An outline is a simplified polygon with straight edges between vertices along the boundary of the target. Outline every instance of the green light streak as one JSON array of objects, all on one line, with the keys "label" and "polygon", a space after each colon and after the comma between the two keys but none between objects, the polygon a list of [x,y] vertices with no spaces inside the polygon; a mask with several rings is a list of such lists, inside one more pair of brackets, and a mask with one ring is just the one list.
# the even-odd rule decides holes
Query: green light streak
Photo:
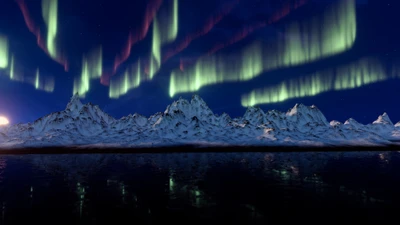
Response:
[{"label": "green light streak", "polygon": [[231,54],[227,56],[219,55],[213,55],[209,57],[201,59],[194,65],[194,67],[189,68],[183,72],[178,70],[171,72],[169,93],[172,98],[176,93],[191,92],[195,92],[205,85],[237,81],[244,81],[249,80],[257,76],[265,69],[263,47],[261,42],[255,42],[248,46],[236,55]]},{"label": "green light streak", "polygon": [[[176,40],[178,33],[178,22],[179,24],[178,15],[178,0],[171,0],[172,4],[169,8],[171,10],[167,13],[160,12],[161,16],[155,16],[153,20],[153,28],[152,49],[150,59],[149,78],[152,79],[159,70],[161,66],[161,48],[164,44],[172,42]],[[158,17],[162,18],[159,21]]]},{"label": "green light streak", "polygon": [[335,90],[337,91],[357,88],[366,85],[392,78],[386,72],[381,62],[375,59],[369,58],[365,58],[353,63],[332,69],[326,70],[307,76],[285,81],[277,85],[263,89],[254,90],[248,94],[242,96],[241,103],[244,107],[252,106],[260,104],[264,104],[282,102],[289,99],[313,96],[326,92]]},{"label": "green light streak", "polygon": [[8,49],[9,51],[8,41],[7,37],[3,36],[0,35],[0,68],[3,69],[7,68],[8,66],[8,60],[9,54]]},{"label": "green light streak", "polygon": [[39,87],[39,69],[37,69],[35,79],[35,89],[39,89],[40,85]]},{"label": "green light streak", "polygon": [[153,24],[153,35],[152,50],[154,58],[158,64],[160,64],[159,63],[161,59],[161,51],[160,53],[161,41],[159,27],[158,19],[155,16]]},{"label": "green light streak", "polygon": [[161,41],[162,43],[161,37],[158,20],[157,17],[154,17],[153,24],[153,29],[152,48],[152,54],[150,59],[150,63],[149,76],[151,80],[154,76],[156,72],[157,73],[160,67],[161,57]]},{"label": "green light streak", "polygon": [[55,88],[55,82],[53,77],[49,77],[45,79],[45,82],[44,87],[41,88],[41,90],[43,90],[47,92],[53,92]]},{"label": "green light streak", "polygon": [[198,60],[195,65],[182,71],[178,70],[171,72],[170,81],[169,93],[171,98],[178,93],[193,92],[197,91],[202,87],[208,85],[226,82],[248,81],[260,75],[265,72],[281,68],[295,66],[319,60],[345,51],[351,48],[354,43],[356,36],[356,15],[355,0],[341,0],[331,8],[325,11],[322,16],[317,16],[307,20],[298,22],[294,22],[284,28],[283,33],[285,38],[279,39],[276,43],[265,44],[257,41],[247,46],[237,53],[226,55],[218,54]]},{"label": "green light streak", "polygon": [[90,90],[90,83],[91,79],[93,79],[100,78],[102,73],[102,47],[100,46],[96,48],[87,54],[87,56],[84,55],[82,61],[82,67],[81,76],[79,79],[75,79],[74,81],[73,90],[73,94],[78,93],[79,93],[79,96],[84,97],[86,93]]},{"label": "green light streak", "polygon": [[22,68],[20,67],[16,67],[15,64],[15,58],[13,54],[11,56],[10,66],[10,70],[9,79],[13,81],[23,82],[25,81],[22,71],[21,73],[21,69],[17,69],[17,71],[16,72],[16,68]]},{"label": "green light streak", "polygon": [[47,27],[47,49],[49,53],[52,58],[56,58],[57,57],[57,53],[56,38],[57,34],[58,4],[58,0],[42,0],[42,15]]},{"label": "green light streak", "polygon": [[173,41],[177,38],[178,32],[178,0],[173,0],[173,6],[172,15],[173,13],[172,19],[171,26],[168,33],[168,42],[172,42]]},{"label": "green light streak", "polygon": [[15,75],[14,72],[15,74],[14,63],[14,55],[12,55],[11,58],[10,73],[10,79],[13,80]]},{"label": "green light streak", "polygon": [[89,53],[87,59],[88,69],[88,73],[89,73],[91,78],[100,78],[102,74],[102,46],[99,46],[99,47],[95,49]]},{"label": "green light streak", "polygon": [[36,90],[40,90],[48,92],[53,92],[54,90],[55,82],[53,77],[42,77],[41,78],[40,73],[38,68],[34,74],[34,75],[29,76],[25,76],[23,72],[22,68],[18,63],[16,67],[16,61],[14,56],[12,53],[11,57],[9,71],[9,79],[12,81],[21,82],[29,84],[33,86]]},{"label": "green light streak", "polygon": [[283,64],[283,66],[288,66],[299,65],[304,63],[313,61],[340,53],[352,47],[356,37],[356,8],[354,0],[342,0],[326,11],[322,17],[315,17],[304,23],[295,22],[286,27],[284,32],[290,35],[290,40],[279,42],[278,45],[279,52],[283,52],[283,59],[278,61],[278,64]]},{"label": "green light streak", "polygon": [[140,59],[138,62],[134,64],[129,68],[127,68],[122,77],[117,77],[110,79],[109,97],[114,99],[118,99],[121,96],[126,94],[131,90],[135,88],[140,86],[141,82],[146,78],[141,74],[141,70]]},{"label": "green light streak", "polygon": [[339,67],[336,72],[336,74],[339,74],[339,78],[335,79],[334,89],[337,90],[353,89],[365,85],[385,80],[390,78],[386,72],[383,66],[379,61],[367,60],[362,60],[357,63],[349,65],[350,66]]},{"label": "green light streak", "polygon": [[88,63],[86,58],[84,57],[83,56],[82,65],[81,75],[80,79],[74,79],[73,94],[78,93],[79,93],[79,96],[84,97],[85,97],[86,92],[88,92],[90,87],[90,77],[88,69]]},{"label": "green light streak", "polygon": [[47,92],[53,92],[55,84],[54,79],[53,77],[46,77],[40,76],[40,74],[39,67],[36,71],[35,76],[33,79],[29,77],[24,80],[26,81],[34,86],[36,90],[41,90]]},{"label": "green light streak", "polygon": [[396,59],[398,60],[396,60],[393,62],[391,70],[392,70],[391,74],[392,78],[400,78],[400,60]]},{"label": "green light streak", "polygon": [[175,184],[174,180],[172,176],[170,176],[169,181],[169,189],[171,193],[174,189]]}]

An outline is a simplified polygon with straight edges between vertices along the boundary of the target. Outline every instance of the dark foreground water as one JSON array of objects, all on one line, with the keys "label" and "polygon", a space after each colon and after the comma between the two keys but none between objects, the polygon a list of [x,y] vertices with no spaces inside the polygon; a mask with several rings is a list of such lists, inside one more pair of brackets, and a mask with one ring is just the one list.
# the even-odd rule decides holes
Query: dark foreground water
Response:
[{"label": "dark foreground water", "polygon": [[84,154],[0,156],[0,224],[141,224],[346,224],[351,223],[398,224],[399,212],[391,209],[397,209],[400,205],[400,152],[337,152],[269,153],[182,153],[160,154]]}]

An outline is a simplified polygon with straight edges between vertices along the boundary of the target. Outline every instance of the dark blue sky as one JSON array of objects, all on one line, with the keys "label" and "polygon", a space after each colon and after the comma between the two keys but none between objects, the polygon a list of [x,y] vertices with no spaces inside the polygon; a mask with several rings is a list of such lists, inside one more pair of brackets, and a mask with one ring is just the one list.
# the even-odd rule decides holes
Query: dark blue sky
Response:
[{"label": "dark blue sky", "polygon": [[[80,77],[82,55],[100,44],[103,46],[103,70],[112,70],[115,56],[124,46],[129,30],[142,27],[144,14],[148,1],[88,0],[59,0],[58,27],[58,36],[61,47],[70,64],[68,72],[59,64],[50,58],[37,44],[36,37],[28,30],[18,4],[13,0],[3,0],[0,9],[0,34],[8,37],[10,44],[10,50],[18,59],[25,74],[34,74],[38,66],[43,74],[55,76],[55,89],[52,93],[36,90],[32,85],[21,82],[10,81],[5,72],[0,70],[0,114],[8,117],[12,123],[29,122],[55,111],[63,110],[72,94],[74,77]],[[373,1],[362,0],[357,2],[357,37],[353,48],[341,54],[319,61],[295,67],[273,71],[246,82],[227,83],[205,86],[195,93],[200,95],[215,113],[227,112],[233,117],[242,116],[246,109],[240,105],[241,95],[259,87],[265,86],[314,72],[318,69],[331,68],[367,56],[374,56],[386,62],[391,62],[398,58],[400,34],[398,26],[398,14],[400,5],[398,1]],[[90,90],[82,101],[97,104],[111,115],[117,118],[136,112],[147,116],[164,110],[166,106],[179,97],[190,98],[194,93],[177,94],[173,99],[168,94],[170,72],[179,67],[180,58],[190,58],[204,54],[215,43],[224,40],[241,27],[247,24],[264,20],[277,11],[284,1],[272,0],[242,0],[218,23],[206,34],[196,39],[184,50],[165,63],[152,81],[145,82],[118,99],[108,99],[108,86],[101,84],[99,79],[92,80]],[[276,109],[285,111],[296,103],[315,104],[322,110],[328,120],[344,121],[350,117],[364,123],[373,122],[382,112],[387,112],[394,122],[400,121],[400,107],[396,101],[400,93],[400,80],[394,79],[344,91],[331,91],[311,97],[297,98],[278,103],[259,105],[263,110]],[[187,1],[179,0],[179,30],[177,42],[181,41],[186,36],[199,30],[210,16],[234,0],[211,0]],[[302,19],[321,12],[332,4],[333,0],[310,0],[307,4],[291,13],[281,21],[256,31],[241,41],[223,50],[227,53],[234,52],[256,39],[263,39],[273,43],[283,24]],[[152,26],[145,38],[132,47],[132,53],[121,68],[134,61],[149,54],[151,48]],[[25,0],[35,22],[40,27],[44,26],[41,11],[40,1]],[[119,69],[115,76],[121,75],[124,69]]]}]

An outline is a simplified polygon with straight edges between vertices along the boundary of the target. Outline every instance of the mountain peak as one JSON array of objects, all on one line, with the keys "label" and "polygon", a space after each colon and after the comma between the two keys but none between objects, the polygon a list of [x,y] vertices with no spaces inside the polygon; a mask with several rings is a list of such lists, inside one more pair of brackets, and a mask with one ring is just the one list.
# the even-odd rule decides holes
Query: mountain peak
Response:
[{"label": "mountain peak", "polygon": [[347,125],[358,125],[356,126],[361,125],[359,122],[352,118],[348,118],[350,119],[346,120],[344,124]]},{"label": "mountain peak", "polygon": [[192,101],[194,99],[200,100],[203,100],[199,95],[196,94],[192,95],[192,99],[191,97]]},{"label": "mountain peak", "polygon": [[259,107],[255,107],[249,106],[251,107],[247,107],[247,109],[244,115],[243,114],[243,119],[251,122],[252,124],[259,125],[264,123],[264,119],[265,115],[264,111]]},{"label": "mountain peak", "polygon": [[288,110],[287,114],[289,115],[298,114],[296,113],[301,112],[307,109],[307,108],[308,107],[303,104],[296,103],[294,107]]},{"label": "mountain peak", "polygon": [[197,95],[193,95],[191,100],[190,103],[187,99],[179,98],[179,100],[173,102],[171,105],[167,106],[166,111],[165,109],[164,114],[168,114],[175,115],[174,111],[175,112],[178,112],[178,110],[182,112],[181,114],[185,115],[187,118],[191,118],[194,116],[201,120],[207,120],[214,115],[205,102],[202,98]]},{"label": "mountain peak", "polygon": [[[219,117],[215,116],[204,101],[198,95],[194,95],[190,101],[181,98],[169,105],[164,113],[157,113],[147,118],[138,114],[135,114],[116,120],[104,112],[97,106],[90,103],[83,105],[78,94],[74,94],[68,104],[65,111],[56,112],[41,118],[33,123],[13,125],[9,127],[0,129],[0,148],[4,146],[9,147],[12,140],[13,145],[26,147],[44,145],[53,146],[113,144],[130,147],[152,144],[150,146],[189,143],[195,144],[202,142],[253,145],[284,145],[288,144],[311,145],[317,144],[338,145],[374,143],[387,143],[394,138],[398,138],[400,122],[394,126],[384,125],[365,126],[350,118],[344,125],[337,121],[327,122],[325,117],[317,107],[298,104],[285,113],[275,110],[264,112],[260,107],[249,107],[243,117],[231,119],[229,115],[224,113]],[[384,113],[378,119],[378,123],[391,123],[388,115]]]},{"label": "mountain peak", "polygon": [[329,125],[329,122],[328,122],[323,114],[315,105],[311,106],[307,106],[303,104],[295,104],[295,106],[287,111],[286,116],[289,120],[293,121],[297,121],[301,123],[302,124],[312,123],[316,123],[327,126]]},{"label": "mountain peak", "polygon": [[389,117],[387,113],[386,112],[384,113],[378,117],[379,118],[372,123],[374,124],[384,124],[393,125],[393,124]]},{"label": "mountain peak", "polygon": [[245,114],[249,114],[249,113],[251,114],[257,112],[263,113],[264,115],[264,111],[259,107],[256,107],[251,106],[247,107]]},{"label": "mountain peak", "polygon": [[198,95],[196,94],[197,95],[193,95],[190,102],[192,105],[196,103],[200,104],[201,105],[207,106],[206,102]]},{"label": "mountain peak", "polygon": [[333,119],[330,123],[330,126],[334,127],[342,125],[342,123],[338,121],[334,120]]},{"label": "mountain peak", "polygon": [[80,110],[83,106],[82,102],[80,101],[80,97],[78,93],[75,93],[71,98],[68,104],[67,105],[66,110],[74,111],[75,110]]},{"label": "mountain peak", "polygon": [[344,125],[348,128],[357,130],[361,130],[365,128],[365,126],[354,119],[353,118],[349,118],[349,119],[345,121]]}]

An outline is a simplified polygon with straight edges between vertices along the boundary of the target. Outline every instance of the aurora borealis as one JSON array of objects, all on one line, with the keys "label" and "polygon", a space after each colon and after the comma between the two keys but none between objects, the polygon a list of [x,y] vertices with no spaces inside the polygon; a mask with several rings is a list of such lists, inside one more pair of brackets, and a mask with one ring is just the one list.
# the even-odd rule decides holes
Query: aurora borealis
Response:
[{"label": "aurora borealis", "polygon": [[398,75],[389,76],[382,63],[375,59],[366,58],[340,67],[323,71],[319,71],[314,74],[285,81],[274,87],[267,87],[262,90],[253,90],[250,94],[242,96],[242,105],[246,107],[260,104],[281,102],[293,98],[300,98],[310,96],[314,96],[324,92],[336,90],[337,91],[358,88],[373,83],[387,80],[393,78],[397,78]]},{"label": "aurora borealis", "polygon": [[9,59],[8,54],[9,56],[8,49],[8,39],[6,37],[2,36],[0,36],[0,68],[2,68],[3,69],[8,67],[8,63]]},{"label": "aurora borealis", "polygon": [[[361,110],[368,102],[357,100],[365,93],[372,102],[380,94],[386,93],[386,99],[394,98],[387,93],[398,93],[390,88],[399,82],[399,57],[397,49],[396,33],[388,40],[383,39],[393,31],[384,28],[393,23],[389,18],[376,17],[378,9],[385,9],[389,17],[396,6],[383,2],[376,6],[366,0],[263,0],[219,0],[215,1],[143,0],[128,3],[107,1],[21,0],[6,0],[0,10],[5,19],[0,24],[0,95],[0,114],[9,115],[12,123],[26,121],[40,112],[31,112],[28,117],[22,114],[31,108],[47,113],[60,110],[58,101],[66,102],[73,93],[79,93],[82,98],[104,107],[111,115],[116,116],[137,112],[147,115],[164,110],[160,107],[178,98],[198,94],[204,98],[217,113],[227,112],[233,115],[241,115],[248,106],[258,106],[269,109],[284,109],[292,106],[294,102],[308,102],[329,110],[329,102]],[[399,114],[400,110],[393,106],[380,109],[377,105],[376,112],[390,109]],[[384,88],[371,97],[370,89]],[[372,113],[361,116],[375,117]],[[24,105],[27,101],[31,106]]]},{"label": "aurora borealis", "polygon": [[[263,72],[283,67],[287,67],[307,63],[336,54],[351,48],[356,38],[356,30],[355,1],[351,0],[345,0],[337,3],[330,9],[323,13],[321,17],[315,17],[308,21],[295,22],[291,23],[284,28],[283,32],[291,36],[289,40],[280,40],[272,46],[265,46],[261,43],[251,44],[245,47],[239,56],[226,55],[212,56],[203,58],[197,61],[193,69],[188,69],[181,73],[177,72],[172,72],[170,80],[170,96],[173,97],[176,93],[185,92],[191,92],[199,90],[202,86],[230,81],[246,81],[258,76]],[[235,61],[235,65],[231,64]]]}]

